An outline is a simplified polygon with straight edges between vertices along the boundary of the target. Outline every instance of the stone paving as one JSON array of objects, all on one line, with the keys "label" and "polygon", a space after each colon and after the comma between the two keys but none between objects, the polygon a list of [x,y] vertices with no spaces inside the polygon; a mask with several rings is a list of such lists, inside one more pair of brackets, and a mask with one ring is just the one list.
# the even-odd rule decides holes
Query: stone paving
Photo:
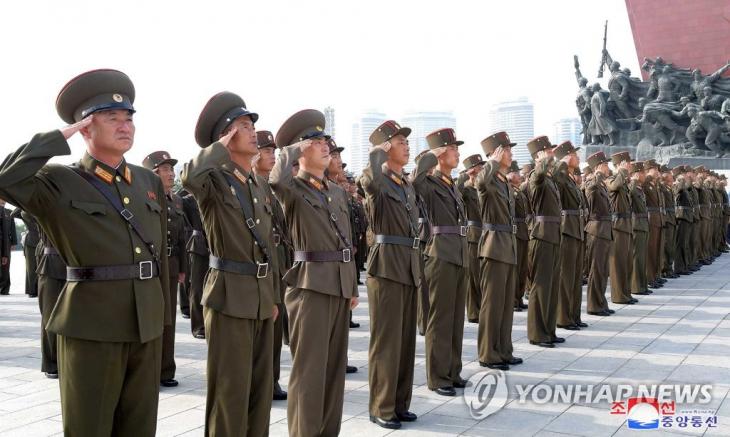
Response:
[{"label": "stone paving", "polygon": [[[526,336],[526,312],[515,313],[513,336],[515,355],[525,358],[525,363],[508,370],[509,400],[505,407],[483,420],[473,419],[460,392],[456,398],[444,398],[429,391],[426,385],[423,337],[418,337],[412,409],[419,417],[418,422],[406,423],[399,431],[388,431],[371,424],[368,419],[367,353],[369,324],[366,291],[361,285],[361,302],[353,317],[362,326],[350,332],[349,363],[360,368],[358,373],[347,376],[341,436],[434,436],[439,435],[494,436],[554,436],[567,435],[608,436],[669,434],[730,435],[730,288],[730,256],[726,255],[693,275],[673,280],[650,296],[639,296],[640,303],[632,306],[612,305],[616,312],[612,317],[583,316],[589,327],[577,332],[557,330],[568,341],[551,350],[529,345]],[[0,436],[36,436],[62,435],[58,384],[40,372],[39,315],[37,300],[27,298],[23,293],[23,261],[21,253],[15,252],[12,263],[13,288],[10,296],[0,296]],[[514,389],[515,384],[650,384],[654,383],[689,384],[709,383],[714,385],[711,403],[695,407],[717,411],[718,422],[715,428],[675,427],[658,431],[635,431],[627,428],[625,415],[611,415],[609,404],[520,402]],[[176,352],[178,388],[161,389],[158,417],[158,436],[203,436],[205,401],[205,342],[190,336],[189,321],[178,315]],[[465,323],[462,377],[468,378],[480,370],[476,354],[477,325]],[[287,435],[286,402],[273,402],[271,414],[271,436]],[[281,384],[286,388],[291,363],[288,347],[283,348]]]}]

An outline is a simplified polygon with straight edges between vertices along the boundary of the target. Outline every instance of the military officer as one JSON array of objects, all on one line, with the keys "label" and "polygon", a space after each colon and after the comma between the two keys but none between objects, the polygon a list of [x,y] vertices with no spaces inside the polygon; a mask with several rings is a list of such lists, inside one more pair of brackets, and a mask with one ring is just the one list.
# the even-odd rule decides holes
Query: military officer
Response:
[{"label": "military officer", "polygon": [[211,253],[209,262],[210,270],[205,280],[203,299],[206,340],[208,344],[206,415],[205,435],[265,435],[268,431],[273,384],[257,382],[272,381],[274,321],[278,315],[279,292],[274,290],[274,269],[271,201],[264,182],[252,172],[252,159],[258,153],[254,123],[258,120],[258,115],[248,110],[242,98],[232,92],[222,92],[213,96],[201,111],[195,130],[195,141],[203,150],[185,166],[182,176],[182,184],[198,201]]},{"label": "military officer", "polygon": [[26,267],[25,292],[30,298],[38,297],[37,284],[37,259],[35,255],[39,241],[39,234],[38,225],[34,217],[26,212],[23,211],[19,208],[17,208],[10,213],[11,220],[18,218],[24,222],[26,230],[23,235],[22,242]]},{"label": "military officer", "polygon": [[661,165],[661,172],[662,184],[660,184],[660,189],[664,203],[664,208],[663,247],[663,258],[662,272],[664,277],[669,278],[676,278],[680,276],[676,274],[675,265],[677,230],[676,205],[672,188],[674,184],[673,170],[665,165]]},{"label": "military officer", "polygon": [[[331,159],[327,141],[328,137],[324,132],[325,118],[321,112],[309,109],[301,111],[291,116],[280,128],[275,138],[275,143],[283,148],[270,176],[270,183],[284,210],[294,248],[294,265],[283,279],[288,286],[285,299],[289,316],[290,344],[293,360],[288,388],[289,392],[287,414],[290,436],[337,435],[340,429],[344,396],[344,382],[347,358],[349,311],[357,305],[357,292],[347,200],[347,193],[338,186],[325,180],[325,171]],[[299,161],[299,172],[295,175],[291,172],[294,161]]]},{"label": "military officer", "polygon": [[663,245],[662,235],[662,231],[664,219],[664,198],[661,192],[661,176],[659,171],[660,165],[655,160],[651,159],[644,162],[645,173],[645,181],[642,186],[642,190],[645,195],[648,217],[649,230],[647,244],[646,272],[648,287],[653,288],[661,288],[666,281],[661,278],[661,261]]},{"label": "military officer", "polygon": [[628,152],[620,152],[610,156],[615,170],[614,174],[606,179],[606,183],[611,207],[613,239],[609,260],[611,289],[611,299],[614,304],[634,304],[638,302],[631,294],[631,280],[633,264],[631,254],[633,249],[631,211],[631,197],[629,187],[629,171],[631,167],[631,159]]},{"label": "military officer", "polygon": [[609,307],[605,295],[609,272],[609,260],[607,255],[611,250],[613,234],[612,229],[612,218],[608,191],[605,181],[610,172],[608,165],[609,161],[603,152],[598,151],[587,158],[587,163],[593,171],[593,177],[586,181],[585,190],[588,206],[588,212],[586,228],[587,243],[586,248],[588,254],[586,258],[590,263],[587,290],[587,313],[593,315],[608,316],[614,312]]},{"label": "military officer", "polygon": [[576,153],[581,147],[574,147],[570,141],[564,141],[554,149],[555,157],[560,163],[554,175],[554,180],[560,192],[561,209],[560,276],[558,296],[558,305],[557,326],[563,329],[572,330],[578,330],[587,326],[580,318],[582,295],[583,257],[583,243],[585,222],[583,196],[579,187],[574,178],[574,171],[579,168],[579,159]]},{"label": "military officer", "polygon": [[647,247],[649,227],[648,220],[648,213],[646,203],[646,196],[643,189],[643,185],[645,181],[645,176],[644,163],[640,161],[631,163],[631,181],[629,185],[631,198],[632,224],[632,249],[631,253],[632,263],[631,288],[633,294],[644,295],[652,293],[648,289],[648,285],[646,272]]},{"label": "military officer", "polygon": [[693,255],[691,250],[690,241],[694,219],[693,199],[689,188],[691,185],[691,177],[686,171],[685,166],[678,166],[673,169],[672,173],[675,179],[672,189],[676,207],[677,234],[676,239],[676,252],[674,270],[678,275],[688,275],[692,273],[692,265]]},{"label": "military officer", "polygon": [[481,146],[488,159],[476,178],[475,184],[479,194],[481,219],[483,231],[479,242],[479,254],[481,271],[480,278],[482,301],[480,306],[478,340],[478,351],[480,366],[508,371],[510,365],[522,364],[523,360],[513,355],[512,330],[514,294],[516,279],[517,251],[516,235],[517,229],[513,219],[515,215],[515,205],[513,193],[507,178],[512,162],[512,148],[516,143],[512,142],[506,132],[499,131],[482,140]]},{"label": "military officer", "polygon": [[169,284],[169,293],[165,293],[166,301],[166,310],[170,312],[170,323],[165,325],[163,334],[162,361],[160,384],[165,387],[173,387],[178,385],[178,381],[174,379],[176,364],[174,358],[175,334],[175,324],[177,309],[178,286],[184,284],[187,267],[186,244],[186,220],[183,210],[182,199],[171,191],[175,180],[174,166],[179,162],[171,157],[167,151],[156,151],[145,157],[142,164],[146,168],[154,172],[161,180],[165,191],[167,208],[167,249]]},{"label": "military officer", "polygon": [[52,379],[58,379],[57,346],[57,337],[55,333],[48,331],[46,327],[66,280],[66,266],[56,250],[44,232],[39,227],[39,244],[37,248],[38,268],[38,297],[41,314],[41,371],[45,373],[46,377]]},{"label": "military officer", "polygon": [[705,185],[705,180],[707,176],[706,170],[703,166],[699,166],[694,169],[696,174],[695,181],[695,186],[698,196],[698,205],[700,219],[697,234],[697,239],[693,240],[697,247],[696,251],[699,262],[703,265],[709,265],[712,261],[709,251],[709,232],[711,216],[710,209],[710,200],[708,191]]},{"label": "military officer", "polygon": [[430,308],[426,330],[426,363],[428,388],[444,396],[456,396],[455,388],[465,388],[466,381],[460,377],[465,305],[466,281],[465,270],[467,265],[466,216],[463,203],[450,172],[458,166],[459,155],[458,148],[464,142],[457,140],[453,129],[446,128],[429,133],[426,138],[430,150],[420,159],[412,176],[415,190],[423,199],[431,227],[431,239],[426,249],[425,276],[428,283]]},{"label": "military officer", "polygon": [[[122,435],[154,436],[156,428],[163,322],[166,316],[163,294],[168,286],[166,247],[167,214],[164,189],[159,179],[149,170],[126,163],[123,155],[132,147],[135,129],[133,120],[135,91],[131,80],[122,72],[107,69],[90,71],[74,78],[63,87],[56,101],[57,113],[70,126],[37,135],[7,158],[0,167],[0,195],[34,216],[67,265],[67,282],[51,315],[46,329],[58,335],[58,365],[64,433],[75,436]],[[78,163],[71,167],[46,164],[49,159],[71,153],[66,139],[79,132],[86,143],[87,151]]]},{"label": "military officer", "polygon": [[[552,145],[547,136],[539,136],[529,141],[527,146],[535,162],[535,168],[529,175],[529,199],[532,206],[534,224],[531,233],[529,246],[530,278],[530,290],[527,327],[530,343],[541,347],[552,348],[557,343],[563,343],[565,339],[556,335],[558,293],[560,280],[560,241],[561,207],[559,190],[554,181],[555,164]],[[561,166],[557,166],[558,172]]]},{"label": "military officer", "polygon": [[5,295],[9,294],[11,282],[10,273],[10,266],[12,246],[17,245],[17,235],[14,221],[11,215],[13,212],[5,207],[5,200],[0,199],[0,295]]},{"label": "military officer", "polygon": [[256,132],[257,140],[258,154],[254,161],[254,172],[265,182],[265,186],[269,193],[270,197],[273,216],[272,226],[274,247],[274,254],[276,258],[277,270],[273,276],[275,290],[279,295],[280,300],[278,312],[279,316],[274,323],[273,374],[273,400],[287,400],[287,394],[280,385],[281,352],[285,333],[288,329],[286,314],[286,308],[283,302],[286,287],[282,279],[292,264],[292,255],[291,242],[282,207],[272,190],[268,182],[271,171],[275,163],[275,155],[276,145],[273,134],[269,131],[260,130]]},{"label": "military officer", "polygon": [[403,167],[409,162],[410,151],[407,138],[411,131],[409,127],[403,127],[393,120],[388,120],[373,131],[369,139],[373,146],[369,155],[369,163],[363,172],[362,186],[365,191],[369,208],[369,218],[374,234],[374,245],[368,257],[367,282],[370,319],[369,370],[370,399],[369,404],[370,420],[382,427],[390,429],[400,428],[402,421],[409,422],[416,420],[416,415],[409,411],[413,385],[416,327],[416,291],[421,278],[420,265],[420,242],[418,236],[418,212],[415,189],[403,174]]},{"label": "military officer", "polygon": [[527,197],[520,188],[523,181],[517,161],[512,162],[507,178],[510,183],[515,203],[515,214],[513,221],[516,226],[516,248],[517,260],[516,269],[515,292],[513,307],[515,311],[520,312],[528,308],[523,299],[526,290],[528,273],[528,255],[529,233],[527,222],[529,207]]},{"label": "military officer", "polygon": [[[416,199],[419,211],[418,226],[419,237],[421,252],[421,261],[420,265],[421,277],[417,292],[417,327],[419,335],[425,336],[426,328],[428,321],[428,314],[430,309],[428,283],[425,278],[425,271],[426,247],[431,237],[430,226],[428,215],[423,198],[416,192]],[[421,158],[429,150],[424,150],[415,157],[416,166]]]},{"label": "military officer", "polygon": [[480,154],[468,156],[463,162],[464,169],[457,180],[457,188],[462,197],[467,217],[468,270],[467,291],[466,297],[467,305],[467,318],[470,323],[479,323],[479,311],[481,300],[480,279],[479,281],[480,271],[478,253],[478,245],[482,230],[481,215],[480,216],[478,194],[474,182],[484,163]]},{"label": "military officer", "polygon": [[182,199],[186,221],[190,225],[191,233],[186,245],[186,250],[188,257],[188,267],[189,275],[186,279],[188,284],[187,290],[188,294],[192,336],[199,339],[205,339],[205,328],[203,316],[203,308],[201,303],[203,294],[204,278],[208,271],[209,257],[209,250],[202,220],[197,202],[193,195],[188,193]]}]

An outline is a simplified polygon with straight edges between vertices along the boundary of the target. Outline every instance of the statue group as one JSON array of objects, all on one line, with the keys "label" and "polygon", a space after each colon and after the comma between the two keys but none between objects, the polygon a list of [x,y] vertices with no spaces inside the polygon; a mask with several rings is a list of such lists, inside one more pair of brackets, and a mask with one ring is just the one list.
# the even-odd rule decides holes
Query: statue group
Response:
[{"label": "statue group", "polygon": [[574,57],[575,73],[579,88],[576,104],[582,125],[583,143],[587,145],[674,147],[680,155],[701,156],[713,154],[717,157],[730,156],[730,78],[722,78],[723,73],[730,68],[730,62],[710,75],[703,75],[699,69],[692,70],[675,66],[659,57],[653,60],[645,58],[641,68],[648,72],[649,80],[645,82],[633,76],[628,68],[622,68],[604,48],[601,69],[606,65],[611,74],[605,91],[598,82],[590,85],[581,72],[578,57]]}]

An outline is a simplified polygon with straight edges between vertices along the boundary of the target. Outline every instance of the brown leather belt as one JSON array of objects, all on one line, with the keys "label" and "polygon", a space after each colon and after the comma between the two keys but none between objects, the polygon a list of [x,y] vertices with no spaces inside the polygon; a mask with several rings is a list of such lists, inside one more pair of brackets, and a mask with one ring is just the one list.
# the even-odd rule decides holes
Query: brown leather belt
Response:
[{"label": "brown leather belt", "polygon": [[581,216],[581,218],[584,214],[584,211],[582,210],[561,210],[561,214],[564,216],[570,215],[577,216]]},{"label": "brown leather belt", "polygon": [[495,224],[487,223],[482,226],[483,231],[490,231],[503,232],[515,234],[517,233],[517,225],[499,224]]},{"label": "brown leather belt", "polygon": [[58,251],[53,247],[46,246],[43,250],[44,255],[59,255]]},{"label": "brown leather belt", "polygon": [[525,217],[514,217],[513,220],[514,223],[526,223],[527,218]]},{"label": "brown leather belt", "polygon": [[534,217],[535,221],[547,223],[560,223],[561,221],[561,217],[559,216],[549,216],[537,215],[535,216]]},{"label": "brown leather belt", "polygon": [[481,228],[482,226],[482,222],[480,221],[470,220],[468,221],[467,222],[467,226],[470,227],[474,227]]},{"label": "brown leather belt", "polygon": [[241,262],[220,258],[211,254],[209,257],[209,267],[217,270],[248,276],[255,276],[258,278],[266,278],[269,268],[269,263],[261,263]]},{"label": "brown leather belt", "polygon": [[420,249],[420,238],[415,238],[399,236],[386,235],[380,234],[375,234],[375,243],[382,244],[387,244],[398,245],[412,248],[413,249]]},{"label": "brown leather belt", "polygon": [[467,226],[432,226],[431,231],[432,235],[439,235],[443,234],[448,235],[457,235],[465,237],[466,233]]},{"label": "brown leather belt", "polygon": [[603,216],[599,216],[594,214],[590,215],[589,216],[589,221],[610,221],[613,219],[612,215]]},{"label": "brown leather belt", "polygon": [[632,213],[632,218],[637,219],[648,219],[649,214],[647,213]]},{"label": "brown leather belt", "polygon": [[294,262],[342,262],[346,263],[351,261],[351,249],[345,249],[338,251],[294,251]]},{"label": "brown leather belt", "polygon": [[611,215],[613,220],[624,219],[632,218],[631,217],[631,213],[625,212],[621,212],[619,213],[612,213]]},{"label": "brown leather belt", "polygon": [[143,261],[137,264],[114,266],[90,267],[66,267],[66,280],[70,282],[95,281],[128,280],[133,279],[146,280],[159,276],[159,269],[157,265],[154,261]]}]

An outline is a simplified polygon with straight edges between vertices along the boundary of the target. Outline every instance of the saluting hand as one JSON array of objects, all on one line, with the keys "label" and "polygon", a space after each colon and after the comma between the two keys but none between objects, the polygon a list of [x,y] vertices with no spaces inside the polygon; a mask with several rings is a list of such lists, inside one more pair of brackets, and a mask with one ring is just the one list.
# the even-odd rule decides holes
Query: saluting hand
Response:
[{"label": "saluting hand", "polygon": [[295,144],[298,145],[301,152],[303,152],[310,147],[311,147],[312,143],[312,140],[310,139],[306,139]]},{"label": "saluting hand", "polygon": [[59,129],[65,139],[68,139],[85,127],[89,125],[93,120],[94,115],[93,114],[75,123]]},{"label": "saluting hand", "polygon": [[439,147],[432,150],[432,152],[437,158],[444,154],[448,150],[446,146],[441,146],[443,147]]},{"label": "saluting hand", "polygon": [[498,163],[501,162],[504,155],[504,148],[500,145],[489,157],[490,160]]},{"label": "saluting hand", "polygon": [[223,136],[218,140],[223,146],[227,147],[230,142],[232,138],[238,131],[238,127],[234,125],[234,127],[230,129],[230,131]]},{"label": "saluting hand", "polygon": [[630,161],[623,161],[618,165],[619,169],[624,169],[628,171],[630,170]]}]

